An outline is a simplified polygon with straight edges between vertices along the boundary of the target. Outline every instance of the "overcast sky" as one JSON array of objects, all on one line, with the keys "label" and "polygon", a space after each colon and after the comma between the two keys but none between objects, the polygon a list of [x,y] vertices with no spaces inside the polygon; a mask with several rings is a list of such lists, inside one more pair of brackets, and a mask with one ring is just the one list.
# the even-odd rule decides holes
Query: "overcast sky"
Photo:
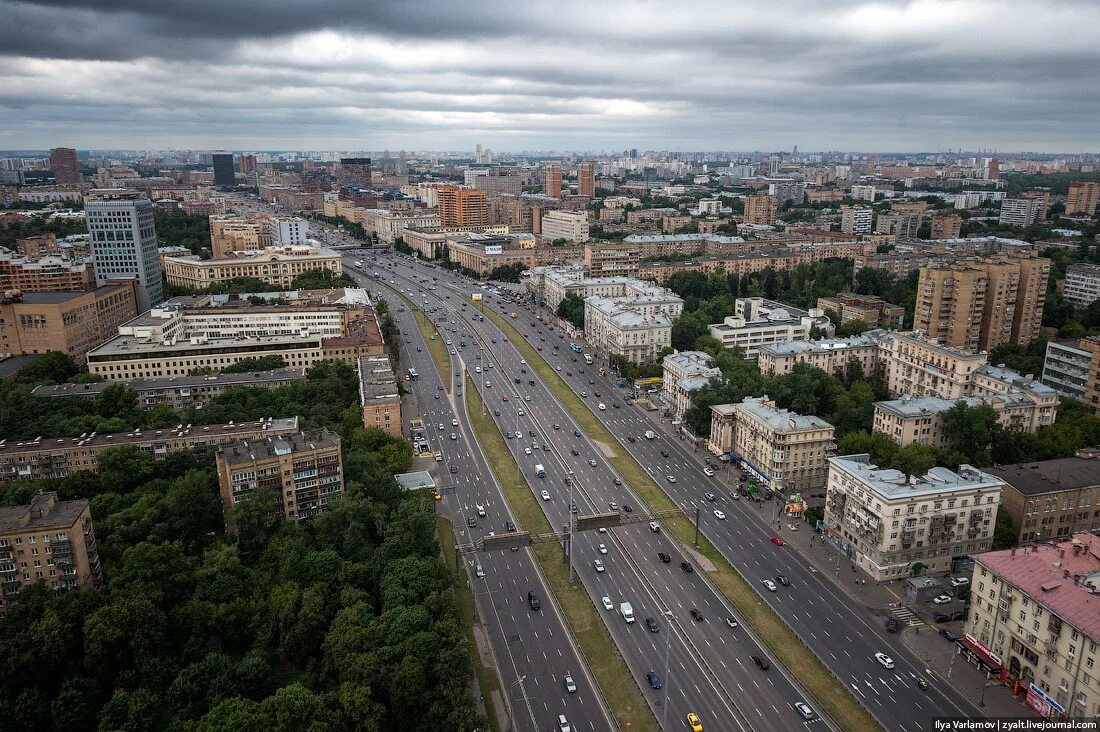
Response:
[{"label": "overcast sky", "polygon": [[1044,151],[1100,151],[1100,0],[939,0],[860,2],[837,0],[627,2],[616,0],[393,0],[66,0],[0,1],[5,32],[0,47],[0,148],[188,148],[360,150],[468,150],[478,143],[496,150],[766,150],[939,151],[957,148]]}]

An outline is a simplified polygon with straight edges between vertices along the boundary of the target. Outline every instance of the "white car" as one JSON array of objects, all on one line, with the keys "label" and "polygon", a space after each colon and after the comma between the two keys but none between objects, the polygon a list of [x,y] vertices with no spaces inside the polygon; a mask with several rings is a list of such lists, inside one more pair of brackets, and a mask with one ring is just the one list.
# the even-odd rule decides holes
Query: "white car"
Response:
[{"label": "white car", "polygon": [[603,573],[605,570],[603,563],[600,559],[596,559],[592,562],[598,574],[599,573]]},{"label": "white car", "polygon": [[577,689],[575,682],[570,674],[566,674],[563,680],[567,692],[571,693],[575,693]]},{"label": "white car", "polygon": [[956,577],[951,579],[950,583],[951,587],[956,588],[965,587],[970,584],[970,579],[966,577]]},{"label": "white car", "polygon": [[660,528],[659,524],[655,521],[649,523],[649,527],[652,532],[656,533],[660,533]]},{"label": "white car", "polygon": [[671,475],[667,476],[666,477],[666,481],[671,484],[676,483],[677,481],[676,477]]},{"label": "white car", "polygon": [[708,467],[703,469],[703,473],[707,476],[709,477],[713,477],[715,475],[715,471]]},{"label": "white car", "polygon": [[526,365],[527,364],[526,360],[521,358],[520,363],[524,365]]},{"label": "white car", "polygon": [[602,402],[598,404],[598,409],[602,411],[606,410],[606,405]]},{"label": "white car", "polygon": [[524,451],[525,453],[525,455],[530,455],[532,454],[532,450],[530,447],[526,447]]},{"label": "white car", "polygon": [[453,418],[451,422],[451,423],[453,427],[457,427],[458,425],[459,424],[457,419],[455,418]]},{"label": "white car", "polygon": [[487,388],[491,388],[491,382],[489,381],[485,381],[485,387]]},{"label": "white car", "polygon": [[484,517],[486,516],[486,512],[484,506],[480,504],[479,503],[476,507],[477,512],[479,517]]},{"label": "white car", "polygon": [[452,432],[451,434],[450,432],[450,439],[453,440],[457,440],[458,438],[456,433]]},{"label": "white car", "polygon": [[894,669],[895,665],[893,659],[883,653],[880,652],[875,654],[875,658],[880,665],[887,669]]},{"label": "white car", "polygon": [[445,430],[445,426],[443,423],[439,423],[438,428],[440,431],[444,431]]},{"label": "white car", "polygon": [[607,554],[608,552],[606,545],[602,543],[601,542],[598,546],[598,550],[600,554]]},{"label": "white car", "polygon": [[547,490],[543,490],[542,492],[541,490],[541,496],[542,500],[547,501],[551,500],[550,499],[550,495],[548,491]]},{"label": "white car", "polygon": [[952,600],[951,596],[944,594],[942,594],[932,599],[932,602],[937,605],[946,604]]},{"label": "white car", "polygon": [[518,416],[522,417],[525,416],[525,413],[523,409],[519,409],[518,412]]},{"label": "white car", "polygon": [[806,720],[812,720],[814,717],[814,712],[808,705],[803,702],[796,702],[793,706],[800,715]]},{"label": "white car", "polygon": [[597,462],[594,460],[589,460],[588,463],[590,467],[595,467],[597,466]]},{"label": "white car", "polygon": [[482,373],[482,369],[479,365],[478,367],[475,367],[475,373],[479,373],[478,374]]},{"label": "white car", "polygon": [[766,579],[761,581],[768,591],[775,592],[777,591],[777,585],[771,579]]},{"label": "white car", "polygon": [[724,520],[726,517],[725,513],[723,511],[716,509],[713,513],[716,518],[720,520]]},{"label": "white car", "polygon": [[604,609],[610,611],[614,609],[614,605],[609,597],[605,596],[606,597],[602,597],[602,602]]},{"label": "white car", "polygon": [[611,501],[613,502],[609,502],[609,508],[614,511],[618,510],[620,506],[616,503],[618,502]]}]

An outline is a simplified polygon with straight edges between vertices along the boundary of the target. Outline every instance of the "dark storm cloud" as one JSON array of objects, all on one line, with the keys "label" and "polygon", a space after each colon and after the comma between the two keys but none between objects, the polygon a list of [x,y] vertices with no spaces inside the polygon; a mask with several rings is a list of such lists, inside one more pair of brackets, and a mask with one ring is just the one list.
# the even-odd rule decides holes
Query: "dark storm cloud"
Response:
[{"label": "dark storm cloud", "polygon": [[194,0],[190,2],[136,0],[0,1],[0,15],[8,29],[0,53],[0,148],[58,145],[109,147],[471,148],[476,141],[500,149],[539,148],[619,149],[623,147],[747,149],[787,147],[896,150],[970,146],[1083,151],[1100,147],[1100,51],[1093,36],[1100,25],[1100,4],[1083,0],[1020,0],[1009,7],[993,0],[790,0],[781,4],[701,0],[676,4],[651,0],[504,2]]}]

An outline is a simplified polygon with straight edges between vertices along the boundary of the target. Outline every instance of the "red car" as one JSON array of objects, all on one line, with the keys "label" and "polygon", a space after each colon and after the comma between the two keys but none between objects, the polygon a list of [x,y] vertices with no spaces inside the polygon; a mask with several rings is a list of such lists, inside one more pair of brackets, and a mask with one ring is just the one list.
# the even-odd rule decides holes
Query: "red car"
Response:
[{"label": "red car", "polygon": [[502,401],[506,402],[509,401],[509,398],[507,394],[506,394],[502,396]]},{"label": "red car", "polygon": [[784,546],[785,542],[780,536],[774,536],[770,539],[772,543],[778,546]]}]

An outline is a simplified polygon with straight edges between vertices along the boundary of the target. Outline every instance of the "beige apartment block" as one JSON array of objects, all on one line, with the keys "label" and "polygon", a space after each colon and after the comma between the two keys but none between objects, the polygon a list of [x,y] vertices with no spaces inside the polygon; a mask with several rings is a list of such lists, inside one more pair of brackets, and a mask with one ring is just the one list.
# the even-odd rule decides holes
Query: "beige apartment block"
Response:
[{"label": "beige apartment block", "polygon": [[101,586],[103,577],[88,499],[58,501],[57,492],[37,493],[29,505],[0,508],[0,618],[4,617],[18,600],[21,590],[40,583],[57,594],[73,590]]},{"label": "beige apartment block", "polygon": [[954,570],[958,559],[990,548],[1003,483],[999,478],[967,465],[960,465],[957,472],[936,466],[923,476],[909,476],[895,469],[882,469],[871,463],[868,455],[829,457],[825,518],[826,531],[843,549],[851,562],[877,582],[902,579],[913,574],[945,574]]},{"label": "beige apartment block", "polygon": [[227,282],[235,278],[257,278],[277,287],[290,289],[294,280],[298,275],[315,270],[327,270],[338,276],[342,271],[342,261],[339,253],[333,250],[302,245],[267,247],[258,251],[230,251],[221,259],[202,260],[194,256],[166,256],[161,259],[167,284],[194,291],[204,291],[212,285]]},{"label": "beige apartment block", "polygon": [[880,358],[884,362],[888,389],[892,395],[931,396],[954,400],[970,394],[970,387],[974,372],[988,361],[986,354],[970,353],[926,340],[916,334],[890,333],[880,343]]}]

